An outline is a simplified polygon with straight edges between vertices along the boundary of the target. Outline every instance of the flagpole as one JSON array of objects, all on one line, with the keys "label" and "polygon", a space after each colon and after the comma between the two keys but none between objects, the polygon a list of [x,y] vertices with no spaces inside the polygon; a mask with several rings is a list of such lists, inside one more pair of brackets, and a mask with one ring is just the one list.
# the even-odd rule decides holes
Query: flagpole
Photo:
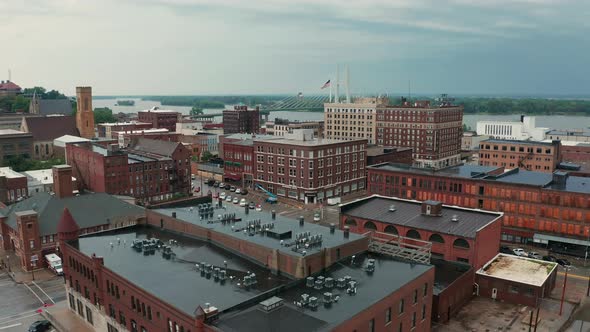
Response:
[{"label": "flagpole", "polygon": [[330,80],[330,84],[329,99],[330,104],[332,101],[332,89],[331,78]]}]

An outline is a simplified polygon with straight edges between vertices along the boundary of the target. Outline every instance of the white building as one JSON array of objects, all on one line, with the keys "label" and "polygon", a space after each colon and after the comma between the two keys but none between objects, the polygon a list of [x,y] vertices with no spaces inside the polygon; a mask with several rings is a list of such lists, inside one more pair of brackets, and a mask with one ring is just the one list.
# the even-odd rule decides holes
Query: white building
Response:
[{"label": "white building", "polygon": [[177,122],[176,125],[176,130],[174,130],[178,133],[180,133],[183,135],[195,135],[198,133],[203,131],[203,122],[194,120],[187,119],[183,119],[183,120]]},{"label": "white building", "polygon": [[[27,178],[27,184],[29,196],[33,196],[40,192],[45,192],[49,193],[53,192],[53,176],[52,169],[43,169],[41,170],[34,170],[22,172]],[[76,193],[76,178],[72,176],[72,182],[74,190],[73,192]]]},{"label": "white building", "polygon": [[551,129],[542,127],[536,127],[535,121],[535,117],[521,116],[521,121],[478,121],[476,128],[477,135],[486,135],[496,139],[521,140],[543,141],[546,137],[546,133]]}]

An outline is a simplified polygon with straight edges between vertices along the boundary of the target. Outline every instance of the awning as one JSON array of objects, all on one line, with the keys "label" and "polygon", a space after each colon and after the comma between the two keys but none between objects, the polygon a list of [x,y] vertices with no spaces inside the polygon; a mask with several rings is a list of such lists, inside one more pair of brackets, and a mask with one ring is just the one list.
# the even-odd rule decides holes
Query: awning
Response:
[{"label": "awning", "polygon": [[239,181],[241,180],[241,176],[236,174],[225,174],[224,177],[231,180],[235,181]]},{"label": "awning", "polygon": [[533,238],[534,242],[541,243],[548,243],[548,241],[551,241],[567,243],[585,246],[590,246],[590,242],[588,241],[568,238],[556,236],[547,235],[543,234],[534,234]]}]

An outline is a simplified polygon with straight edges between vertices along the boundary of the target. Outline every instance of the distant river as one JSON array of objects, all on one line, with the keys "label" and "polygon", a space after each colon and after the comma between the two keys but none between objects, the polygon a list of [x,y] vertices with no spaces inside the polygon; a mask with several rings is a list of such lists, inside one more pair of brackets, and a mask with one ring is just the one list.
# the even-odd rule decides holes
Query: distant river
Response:
[{"label": "distant river", "polygon": [[[135,100],[135,106],[115,106],[117,99],[93,99],[93,107],[109,107],[116,113],[120,112],[127,113],[136,113],[141,110],[146,110],[156,106],[162,109],[176,110],[188,116],[191,107],[185,106],[162,106],[160,102],[129,98],[120,98],[120,100]],[[540,127],[546,127],[556,129],[566,129],[570,128],[587,129],[590,125],[590,117],[578,116],[551,116],[541,115],[536,117],[536,124]],[[300,112],[285,111],[281,112],[271,112],[269,116],[269,120],[273,120],[277,117],[285,119],[302,121],[307,120],[313,121],[322,120],[324,117],[322,112]],[[508,115],[466,114],[463,118],[463,122],[475,130],[476,122],[483,120],[506,121],[519,121],[520,114]],[[221,113],[222,109],[204,109],[204,114]],[[226,108],[233,108],[233,105],[226,105]]]}]

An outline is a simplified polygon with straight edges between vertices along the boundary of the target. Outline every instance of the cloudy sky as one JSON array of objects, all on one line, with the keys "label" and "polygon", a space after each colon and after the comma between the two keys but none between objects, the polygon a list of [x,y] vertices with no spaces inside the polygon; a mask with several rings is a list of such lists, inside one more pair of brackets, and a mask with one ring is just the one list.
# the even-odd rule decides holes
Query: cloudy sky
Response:
[{"label": "cloudy sky", "polygon": [[351,90],[356,93],[405,93],[410,79],[413,93],[492,94],[589,94],[590,80],[590,1],[586,0],[153,0],[0,0],[0,79],[6,79],[10,67],[13,81],[25,87],[39,85],[72,94],[76,85],[92,85],[96,94],[215,94],[320,92],[319,87],[329,78],[334,78],[336,64],[349,64],[351,76]]}]

